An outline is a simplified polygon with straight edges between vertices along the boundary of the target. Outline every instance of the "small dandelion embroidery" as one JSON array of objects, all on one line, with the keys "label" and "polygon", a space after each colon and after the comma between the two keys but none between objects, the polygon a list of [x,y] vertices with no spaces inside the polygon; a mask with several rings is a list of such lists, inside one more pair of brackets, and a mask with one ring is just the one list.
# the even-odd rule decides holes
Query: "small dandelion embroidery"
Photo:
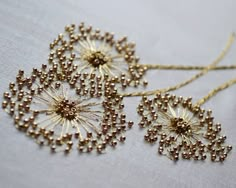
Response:
[{"label": "small dandelion embroidery", "polygon": [[226,136],[220,135],[221,129],[221,124],[217,123],[214,123],[211,110],[206,111],[198,106],[193,105],[190,98],[185,99],[182,97],[176,97],[175,95],[158,93],[152,100],[144,96],[138,107],[138,113],[141,115],[142,119],[139,124],[141,128],[147,127],[148,129],[144,137],[145,141],[152,143],[159,141],[158,153],[166,156],[172,160],[177,160],[181,157],[184,159],[205,160],[209,156],[212,161],[216,162],[225,160],[228,154],[233,148],[229,145],[225,145]]},{"label": "small dandelion embroidery", "polygon": [[61,69],[58,68],[58,64],[54,63],[52,67],[42,66],[42,69],[34,69],[30,77],[24,76],[24,71],[20,70],[15,82],[10,83],[9,87],[10,91],[4,93],[4,99],[2,106],[12,117],[17,128],[36,140],[37,144],[50,146],[52,151],[62,151],[69,152],[78,139],[77,149],[82,152],[90,152],[94,150],[101,153],[109,146],[115,147],[118,142],[124,142],[126,138],[124,134],[127,128],[127,123],[130,129],[134,122],[126,122],[126,116],[123,112],[124,107],[121,96],[117,94],[117,91],[113,82],[107,79],[102,81],[101,77],[93,75],[81,74],[76,73],[77,66],[71,63],[67,64]]},{"label": "small dandelion embroidery", "polygon": [[[55,39],[53,43],[50,44],[51,52],[49,56],[49,62],[56,62],[60,64],[66,61],[72,61],[78,65],[78,73],[87,73],[91,74],[95,73],[103,79],[106,75],[110,77],[116,77],[122,85],[124,87],[131,85],[135,86],[139,85],[141,79],[145,73],[146,69],[145,67],[138,64],[139,58],[135,54],[135,44],[127,42],[127,37],[123,37],[117,40],[114,39],[114,34],[108,32],[102,33],[99,29],[94,30],[91,26],[85,26],[83,22],[77,27],[73,24],[69,26],[66,26],[64,34],[60,34],[57,39]],[[144,81],[144,86],[148,83]]]}]

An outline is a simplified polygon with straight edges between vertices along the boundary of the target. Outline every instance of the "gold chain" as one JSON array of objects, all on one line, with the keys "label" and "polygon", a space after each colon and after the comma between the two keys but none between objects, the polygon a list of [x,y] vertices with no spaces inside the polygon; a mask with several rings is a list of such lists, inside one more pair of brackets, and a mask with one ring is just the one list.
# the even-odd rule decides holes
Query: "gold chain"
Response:
[{"label": "gold chain", "polygon": [[176,85],[166,88],[151,91],[141,92],[136,92],[121,94],[121,95],[125,97],[142,96],[147,95],[145,96],[152,95],[153,95],[159,92],[167,92],[171,91],[176,90],[184,86],[185,86],[190,83],[202,76],[203,76],[208,73],[211,69],[214,69],[219,62],[223,59],[229,50],[233,43],[235,38],[235,33],[232,33],[229,38],[225,47],[221,52],[217,58],[210,64],[203,69],[203,70],[192,77],[191,78],[184,81]]},{"label": "gold chain", "polygon": [[199,100],[198,101],[195,105],[197,106],[201,106],[203,104],[219,92],[229,87],[234,84],[236,84],[236,79],[232,79],[224,83],[218,87],[209,92],[208,94],[201,99]]},{"label": "gold chain", "polygon": [[[143,66],[147,69],[151,69],[168,70],[202,70],[206,68],[206,66],[199,66],[183,65],[169,65],[153,64],[144,64]],[[212,69],[213,70],[223,70],[232,69],[236,69],[236,65],[228,65],[223,66],[218,66]]]}]

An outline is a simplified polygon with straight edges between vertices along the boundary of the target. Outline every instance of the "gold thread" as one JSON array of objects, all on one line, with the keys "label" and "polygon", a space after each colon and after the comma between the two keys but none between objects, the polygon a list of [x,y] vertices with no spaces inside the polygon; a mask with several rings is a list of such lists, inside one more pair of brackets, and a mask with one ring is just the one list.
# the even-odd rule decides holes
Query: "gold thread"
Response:
[{"label": "gold thread", "polygon": [[[167,70],[202,70],[206,68],[206,66],[199,66],[183,65],[169,65],[153,64],[144,64],[143,66],[147,68],[148,70],[152,69]],[[225,70],[236,69],[236,65],[226,65],[224,66],[218,66],[210,70]]]},{"label": "gold thread", "polygon": [[220,54],[212,63],[207,66],[200,72],[191,77],[191,78],[184,81],[176,85],[169,87],[161,89],[150,91],[143,92],[139,92],[125,93],[121,95],[124,97],[142,96],[146,95],[146,96],[155,94],[161,92],[166,92],[176,90],[184,86],[185,86],[190,83],[202,76],[203,76],[209,72],[207,71],[209,71],[215,68],[220,61],[222,61],[225,56],[229,50],[233,43],[235,38],[235,33],[232,33],[229,38],[224,49],[222,50]]},{"label": "gold thread", "polygon": [[203,104],[219,92],[233,85],[234,84],[236,84],[236,79],[232,79],[228,81],[219,86],[211,91],[205,96],[199,100],[198,101],[195,105],[197,106],[201,106]]}]

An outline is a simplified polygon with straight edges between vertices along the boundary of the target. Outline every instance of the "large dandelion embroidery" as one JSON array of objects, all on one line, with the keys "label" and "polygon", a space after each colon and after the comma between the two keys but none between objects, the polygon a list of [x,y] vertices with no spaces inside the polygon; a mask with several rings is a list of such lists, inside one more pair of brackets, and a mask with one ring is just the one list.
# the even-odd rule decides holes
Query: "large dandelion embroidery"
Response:
[{"label": "large dandelion embroidery", "polygon": [[183,97],[176,97],[175,95],[165,94],[163,95],[159,93],[152,99],[148,99],[147,97],[143,97],[142,101],[138,107],[138,112],[142,118],[141,122],[139,123],[140,127],[147,127],[148,129],[144,137],[147,142],[152,143],[159,141],[159,145],[158,150],[159,154],[167,156],[172,160],[177,160],[181,157],[184,159],[205,160],[209,156],[212,161],[224,161],[233,147],[224,145],[227,136],[220,135],[221,129],[221,124],[217,123],[214,123],[211,110],[206,111],[198,106],[192,105],[191,98],[183,99]]},{"label": "large dandelion embroidery", "polygon": [[[114,39],[114,34],[108,32],[102,33],[99,29],[94,30],[91,26],[85,26],[84,23],[81,23],[78,28],[73,24],[65,28],[65,33],[59,35],[57,39],[54,40],[54,42],[50,44],[51,52],[49,56],[49,62],[56,62],[60,64],[66,61],[74,61],[78,66],[78,72],[83,73],[87,73],[91,74],[95,73],[103,79],[106,75],[110,77],[115,77],[121,82],[123,87],[127,86],[132,85],[136,86],[140,84],[140,81],[146,71],[146,67],[138,65],[139,58],[135,54],[135,44],[127,42],[127,37],[123,37],[117,40]],[[142,82],[146,85],[147,83],[146,81]]]},{"label": "large dandelion embroidery", "polygon": [[122,111],[124,106],[122,102],[122,97],[118,95],[114,83],[108,79],[102,80],[99,76],[84,74],[80,74],[76,73],[77,66],[71,63],[64,65],[60,70],[55,62],[52,67],[47,68],[44,64],[41,69],[34,69],[30,77],[24,76],[24,71],[20,71],[16,78],[16,81],[9,84],[10,92],[5,92],[2,107],[14,118],[14,122],[17,128],[36,140],[40,145],[46,145],[50,146],[52,151],[64,151],[69,152],[77,139],[78,141],[77,148],[82,152],[91,152],[93,149],[100,153],[104,151],[108,145],[115,147],[118,142],[124,142],[125,138],[124,134],[127,128],[126,123],[130,128],[134,122],[126,122],[126,116]]}]

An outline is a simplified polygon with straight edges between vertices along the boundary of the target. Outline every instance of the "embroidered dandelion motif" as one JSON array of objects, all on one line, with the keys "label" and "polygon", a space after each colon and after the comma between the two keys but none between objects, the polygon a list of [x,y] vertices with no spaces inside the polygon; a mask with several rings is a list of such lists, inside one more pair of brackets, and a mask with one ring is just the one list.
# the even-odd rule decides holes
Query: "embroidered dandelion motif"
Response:
[{"label": "embroidered dandelion motif", "polygon": [[[78,66],[78,72],[83,73],[87,73],[91,74],[95,73],[103,79],[106,75],[109,77],[116,77],[121,82],[123,87],[127,86],[132,85],[136,86],[140,84],[140,81],[146,71],[146,67],[138,65],[139,58],[135,54],[135,44],[127,42],[127,37],[123,37],[117,40],[114,39],[114,34],[108,32],[102,33],[99,29],[95,30],[90,26],[85,26],[84,23],[81,23],[78,28],[73,24],[65,28],[65,33],[59,35],[57,39],[50,45],[51,51],[49,58],[49,62],[55,62],[59,63],[67,61],[74,61]],[[144,84],[148,84],[145,81]]]},{"label": "embroidered dandelion motif", "polygon": [[115,147],[118,142],[124,142],[125,138],[124,134],[127,128],[126,123],[131,127],[133,122],[126,122],[126,116],[122,111],[124,106],[122,102],[122,97],[118,95],[114,83],[107,79],[102,81],[101,77],[85,74],[80,74],[76,73],[77,66],[71,63],[63,65],[63,68],[59,68],[58,64],[54,63],[52,67],[47,68],[44,64],[41,69],[34,69],[30,77],[25,77],[24,71],[20,70],[15,82],[9,84],[10,92],[5,92],[2,107],[14,118],[14,122],[17,128],[36,140],[37,144],[50,146],[52,151],[62,151],[69,152],[77,141],[79,143],[75,146],[82,152],[90,152],[94,149],[101,154],[109,145]]},{"label": "embroidered dandelion motif", "polygon": [[191,101],[191,98],[184,99],[183,97],[176,97],[175,95],[165,94],[163,95],[159,93],[154,99],[148,99],[147,97],[143,97],[142,101],[138,107],[138,113],[141,115],[142,119],[139,124],[141,128],[147,127],[148,129],[144,138],[147,142],[152,143],[159,141],[159,145],[158,150],[159,154],[164,155],[173,160],[177,160],[181,157],[184,159],[205,160],[209,156],[212,161],[216,162],[225,160],[232,147],[224,145],[227,136],[220,135],[221,129],[221,124],[217,123],[214,123],[211,110],[206,112],[198,106],[194,106]]}]

